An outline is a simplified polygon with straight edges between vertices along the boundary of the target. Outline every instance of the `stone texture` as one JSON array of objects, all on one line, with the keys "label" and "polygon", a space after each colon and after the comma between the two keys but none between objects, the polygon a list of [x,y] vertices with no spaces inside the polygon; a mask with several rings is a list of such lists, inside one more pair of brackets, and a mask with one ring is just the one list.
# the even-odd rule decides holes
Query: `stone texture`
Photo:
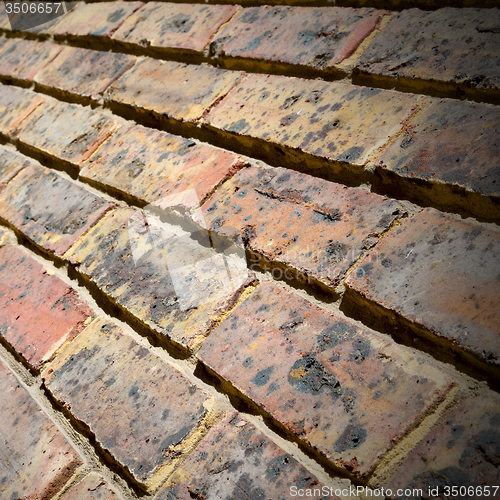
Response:
[{"label": "stone texture", "polygon": [[131,336],[104,318],[100,318],[75,340],[41,375],[54,397],[68,408],[77,419],[85,423],[96,438],[134,477],[138,482],[148,484],[160,467],[168,463],[188,449],[190,439],[192,444],[198,429],[205,417],[210,418],[214,411],[214,398],[188,380],[183,374],[136,342]]},{"label": "stone texture", "polygon": [[[173,61],[163,61],[152,59],[145,59],[115,82],[108,90],[105,95],[107,99],[114,102],[127,104],[134,107],[158,113],[181,121],[193,121],[201,117],[204,111],[227,93],[240,79],[241,73],[222,70],[212,67],[181,64]],[[159,90],[151,93],[151,89]]]},{"label": "stone texture", "polygon": [[402,211],[398,203],[357,188],[350,188],[289,170],[280,168],[271,170],[253,167],[243,170],[224,184],[204,206],[203,210],[210,230],[223,234],[236,228],[248,247],[269,259],[289,266],[299,272],[286,272],[285,277],[303,278],[312,277],[331,287],[336,286],[347,271],[367,249],[374,245]]},{"label": "stone texture", "polygon": [[60,256],[65,252],[84,234],[109,210],[115,205],[92,193],[52,171],[36,165],[32,165],[25,168],[0,194],[0,216],[18,229],[41,247]]},{"label": "stone texture", "polygon": [[2,395],[2,403],[0,407],[0,417],[2,424],[0,428],[0,496],[5,499],[41,499],[52,498],[66,483],[83,463],[69,443],[52,422],[42,411],[4,364],[0,361],[0,391]]},{"label": "stone texture", "polygon": [[160,48],[186,49],[192,51],[202,52],[214,35],[224,23],[228,22],[238,9],[236,5],[212,5],[157,2],[148,2],[138,11],[127,19],[117,32],[113,35],[113,39],[131,44],[137,44],[149,47]]},{"label": "stone texture", "polygon": [[108,485],[107,481],[99,474],[95,472],[91,472],[82,479],[82,480],[61,496],[61,500],[119,500],[120,498]]},{"label": "stone texture", "polygon": [[120,127],[123,122],[105,113],[87,108],[50,99],[47,103],[37,109],[23,122],[19,136],[20,141],[50,156],[69,163],[77,168],[108,138]]},{"label": "stone texture", "polygon": [[206,234],[195,234],[201,245],[182,229],[161,223],[149,214],[131,209],[125,208],[110,213],[64,256],[78,267],[80,273],[88,277],[106,294],[137,318],[148,325],[160,335],[186,348],[194,349],[207,334],[208,329],[235,300],[235,292],[244,284],[248,277],[246,261],[232,251],[218,252],[212,248]]},{"label": "stone texture", "polygon": [[114,80],[118,78],[135,64],[136,58],[123,54],[89,50],[71,47],[65,47],[62,53],[50,64],[36,75],[35,81],[43,85],[82,96],[98,99]]},{"label": "stone texture", "polygon": [[110,186],[147,203],[161,202],[164,197],[194,189],[200,202],[205,200],[215,189],[220,184],[245,165],[245,161],[236,155],[214,147],[162,132],[140,126],[132,125],[128,127],[123,127],[94,155],[84,164],[80,175],[102,185]]},{"label": "stone texture", "polygon": [[199,359],[222,378],[228,381],[302,440],[325,456],[336,466],[348,471],[355,476],[365,477],[392,446],[396,443],[446,395],[452,383],[449,377],[411,351],[388,340],[333,313],[323,310],[277,284],[265,281],[223,322],[209,336],[198,353]]},{"label": "stone texture", "polygon": [[498,264],[500,257],[500,232],[471,221],[461,220],[432,209],[426,209],[404,222],[376,245],[377,259],[367,256],[350,275],[346,282],[347,286],[362,297],[379,304],[413,323],[416,328],[423,329],[477,356],[482,362],[498,368],[500,363],[499,324],[500,278]]},{"label": "stone texture", "polygon": [[403,10],[375,38],[361,56],[357,66],[360,70],[377,75],[399,78],[415,78],[434,81],[443,81],[481,89],[498,89],[500,84],[500,50],[498,42],[498,28],[500,20],[500,11],[496,9],[445,8],[429,12],[416,9]]},{"label": "stone texture", "polygon": [[8,245],[0,249],[0,332],[4,339],[8,341],[16,351],[24,357],[32,368],[38,369],[54,356],[55,352],[66,342],[71,340],[82,331],[93,316],[93,312],[88,305],[79,298],[78,292],[57,277],[52,275],[40,264],[18,247]]},{"label": "stone texture", "polygon": [[[480,498],[484,496],[497,497],[500,478],[499,464],[500,456],[500,402],[498,398],[489,394],[467,399],[445,418],[444,422],[426,436],[397,472],[387,487],[395,491],[399,488],[421,488],[427,493],[429,488],[439,487],[440,496],[444,494],[444,486],[457,487],[459,494],[455,497],[468,498]],[[490,492],[487,496],[484,489],[478,489],[475,496],[477,486],[490,486]],[[460,494],[460,488],[466,487],[467,495]]]},{"label": "stone texture", "polygon": [[14,150],[0,145],[0,192],[10,180],[16,176],[23,168],[35,164],[32,160],[18,153]]},{"label": "stone texture", "polygon": [[[323,485],[291,456],[271,441],[243,416],[234,410],[229,410],[213,427],[190,456],[173,474],[157,495],[157,500],[189,500],[193,498],[216,499],[242,498],[247,499],[290,499],[298,496],[290,494],[290,487],[296,487],[306,497],[313,497],[319,500],[338,499],[335,495],[321,495]],[[314,494],[315,490],[320,491],[320,495]]]},{"label": "stone texture", "polygon": [[372,9],[360,9],[329,7],[319,7],[264,6],[244,9],[219,32],[211,44],[212,53],[218,57],[234,57],[263,60],[326,69],[333,67],[352,55],[361,43],[379,24],[383,16],[389,12]]}]

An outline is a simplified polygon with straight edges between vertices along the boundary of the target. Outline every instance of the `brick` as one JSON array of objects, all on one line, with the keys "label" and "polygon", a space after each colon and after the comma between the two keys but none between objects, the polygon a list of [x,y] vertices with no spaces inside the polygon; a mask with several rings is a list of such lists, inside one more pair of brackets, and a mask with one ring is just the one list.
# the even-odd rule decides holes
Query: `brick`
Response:
[{"label": "brick", "polygon": [[80,176],[106,186],[111,186],[146,203],[160,202],[165,197],[195,188],[199,200],[203,201],[214,191],[216,187],[245,165],[245,161],[236,155],[214,147],[148,128],[133,125],[129,127],[123,127],[92,156],[83,166]]},{"label": "brick", "polygon": [[123,122],[105,113],[75,105],[57,101],[53,99],[47,99],[47,103],[35,110],[23,124],[19,136],[20,141],[44,154],[64,162],[68,162],[72,167],[77,168],[107,139],[120,127]]},{"label": "brick", "polygon": [[[398,133],[404,120],[417,108],[424,98],[396,92],[350,85],[345,83],[317,81],[270,75],[253,74],[249,76],[205,116],[205,122],[218,132],[223,131],[229,133],[244,145],[248,144],[248,136],[260,141],[251,152],[262,155],[262,149],[275,157],[278,148],[280,162],[284,159],[301,170],[305,169],[303,156],[299,152],[304,152],[337,162],[331,165],[330,170],[342,171],[340,163],[363,166],[371,155],[384,145],[390,137]],[[284,156],[283,147],[289,148],[292,152]]]},{"label": "brick", "polygon": [[156,496],[157,500],[189,500],[193,498],[220,498],[290,499],[298,496],[291,494],[290,488],[295,487],[297,491],[302,490],[303,497],[313,497],[319,500],[338,499],[335,495],[322,495],[323,486],[316,477],[299,464],[292,456],[276,445],[243,416],[234,410],[230,410],[216,423],[194,451],[169,479]]},{"label": "brick", "polygon": [[67,15],[53,28],[49,31],[57,38],[68,36],[71,38],[90,36],[101,37],[110,37],[123,23],[130,15],[144,4],[140,2],[112,1],[114,2],[101,2],[98,4],[90,4],[80,3],[72,12]]},{"label": "brick", "polygon": [[426,492],[439,486],[439,494],[443,495],[445,486],[461,488],[466,488],[467,494],[462,496],[466,498],[478,498],[483,495],[473,493],[477,486],[490,486],[490,495],[496,497],[494,485],[498,486],[500,478],[498,467],[500,455],[500,400],[492,394],[468,399],[446,417],[444,422],[431,432],[410,455],[397,472],[387,487],[395,491],[399,488],[420,488]]},{"label": "brick", "polygon": [[[167,224],[161,224],[141,211],[125,208],[110,213],[64,256],[78,267],[79,272],[86,276],[114,301],[150,327],[163,339],[167,338],[184,348],[195,349],[207,334],[208,330],[226,309],[236,300],[235,294],[248,278],[246,262],[226,254],[218,253],[211,248],[207,235],[199,234],[204,247],[193,240],[190,234]],[[230,269],[229,276],[226,267]]]},{"label": "brick", "polygon": [[[47,34],[52,26],[56,25],[64,16],[64,9],[62,5],[58,6],[53,6],[52,12],[49,13],[44,10],[40,12],[38,7],[44,0],[35,0],[31,2],[37,6],[36,12],[31,12],[28,14],[21,12],[10,16],[10,24],[12,31],[19,32],[26,32],[40,34]],[[65,7],[68,12],[72,9],[74,5],[78,3],[76,0],[72,2],[65,2]],[[55,13],[58,17],[54,18]]]},{"label": "brick", "polygon": [[3,337],[17,352],[23,356],[31,367],[38,370],[45,363],[50,360],[62,345],[70,341],[83,330],[94,314],[88,305],[80,299],[77,291],[57,277],[51,274],[40,264],[18,247],[8,245],[0,249],[0,332]]},{"label": "brick", "polygon": [[404,222],[376,246],[377,258],[368,255],[350,275],[346,282],[347,287],[363,299],[378,304],[404,320],[411,322],[413,330],[430,335],[439,346],[445,340],[447,352],[451,346],[461,353],[465,351],[471,353],[483,363],[498,370],[500,349],[498,340],[500,319],[498,305],[500,298],[500,283],[498,269],[500,254],[500,232],[471,221],[460,220],[432,209],[426,209]]},{"label": "brick", "polygon": [[118,31],[113,35],[113,39],[130,44],[142,45],[151,48],[161,48],[182,49],[191,51],[202,52],[222,25],[230,20],[237,10],[237,5],[219,5],[185,4],[157,2],[149,2],[125,21]]},{"label": "brick", "polygon": [[63,47],[52,43],[20,39],[11,39],[13,40],[9,47],[0,54],[0,75],[23,80],[32,80],[35,75],[49,63],[62,51]]},{"label": "brick", "polygon": [[335,287],[348,270],[367,249],[374,245],[382,233],[387,230],[402,211],[398,203],[357,188],[350,188],[282,168],[272,170],[253,167],[242,171],[225,183],[203,207],[209,230],[224,234],[228,228],[237,228],[249,248],[268,259],[296,269],[298,273],[289,272],[284,276],[300,278],[312,277],[329,287]]},{"label": "brick", "polygon": [[9,148],[0,145],[0,192],[10,180],[16,176],[24,167],[35,164],[30,159]]},{"label": "brick", "polygon": [[[204,111],[227,93],[240,79],[241,73],[222,70],[212,67],[181,64],[173,61],[163,61],[152,59],[145,59],[115,82],[106,92],[105,97],[110,101],[161,114],[178,120],[193,121],[200,118]],[[150,92],[155,88],[160,90],[157,92]]]},{"label": "brick", "polygon": [[107,52],[103,52],[70,47],[65,47],[61,54],[35,77],[35,81],[43,85],[79,95],[98,99],[108,86],[134,65],[136,59],[129,55]]},{"label": "brick", "polygon": [[218,57],[255,59],[308,67],[325,70],[333,68],[354,53],[360,44],[379,24],[386,12],[374,9],[361,9],[330,7],[319,7],[262,6],[244,9],[219,32],[211,44],[212,53]]},{"label": "brick", "polygon": [[41,375],[54,397],[68,408],[77,419],[85,423],[103,447],[109,451],[133,476],[140,483],[152,484],[154,475],[161,467],[169,464],[196,442],[198,430],[205,420],[214,419],[215,399],[199,387],[190,382],[183,374],[136,342],[131,336],[104,318],[100,318],[76,339]]},{"label": "brick", "polygon": [[82,480],[61,496],[61,500],[119,500],[120,498],[109,486],[106,480],[99,474],[95,472],[91,472],[82,479]]},{"label": "brick", "polygon": [[1,3],[0,6],[0,28],[7,29],[7,31],[10,27],[10,25],[8,17],[6,13],[5,3]]},{"label": "brick", "polygon": [[10,231],[5,228],[1,227],[0,228],[0,247],[4,246],[5,245],[10,241],[12,234]]},{"label": "brick", "polygon": [[102,217],[114,205],[103,198],[99,197],[48,169],[34,165],[26,168],[0,193],[0,216],[18,229],[41,247],[60,256],[64,253]]},{"label": "brick", "polygon": [[430,12],[413,9],[403,10],[379,33],[363,53],[357,65],[361,71],[379,76],[410,80],[416,78],[434,82],[441,81],[459,84],[465,87],[487,90],[498,89],[500,82],[500,52],[497,39],[498,13],[497,9],[444,8]]},{"label": "brick", "polygon": [[0,390],[2,394],[2,403],[0,407],[0,417],[2,424],[0,428],[0,496],[6,499],[22,498],[39,499],[52,498],[67,482],[82,465],[82,461],[62,434],[43,412],[2,362],[0,362]]},{"label": "brick", "polygon": [[370,330],[358,326],[335,313],[323,310],[277,284],[265,281],[215,329],[203,344],[197,356],[207,366],[280,422],[299,439],[328,458],[332,464],[360,477],[366,476],[386,453],[444,397],[453,383],[449,377],[411,351],[392,342]]}]

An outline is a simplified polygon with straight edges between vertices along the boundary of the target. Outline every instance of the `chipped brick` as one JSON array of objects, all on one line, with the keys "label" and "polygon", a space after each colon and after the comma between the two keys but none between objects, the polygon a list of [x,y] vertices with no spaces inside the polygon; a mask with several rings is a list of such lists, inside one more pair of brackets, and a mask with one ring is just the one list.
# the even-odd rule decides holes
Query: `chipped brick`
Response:
[{"label": "chipped brick", "polygon": [[59,498],[62,500],[119,500],[119,498],[109,486],[106,480],[99,474],[95,472],[91,472],[83,478],[84,479],[79,482]]}]

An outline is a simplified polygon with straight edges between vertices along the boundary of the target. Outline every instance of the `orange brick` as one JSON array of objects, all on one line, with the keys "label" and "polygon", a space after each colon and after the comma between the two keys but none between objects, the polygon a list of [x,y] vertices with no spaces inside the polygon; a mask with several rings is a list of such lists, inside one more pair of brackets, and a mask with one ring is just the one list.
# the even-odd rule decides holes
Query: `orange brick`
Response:
[{"label": "orange brick", "polygon": [[14,132],[17,126],[24,120],[38,107],[47,100],[44,97],[36,94],[26,89],[15,87],[6,86],[0,84],[0,133],[7,135]]}]

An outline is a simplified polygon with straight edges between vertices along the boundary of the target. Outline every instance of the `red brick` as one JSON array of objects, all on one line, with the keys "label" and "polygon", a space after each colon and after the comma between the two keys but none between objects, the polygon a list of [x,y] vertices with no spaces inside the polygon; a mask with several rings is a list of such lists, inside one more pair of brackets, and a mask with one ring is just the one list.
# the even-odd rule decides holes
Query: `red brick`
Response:
[{"label": "red brick", "polygon": [[[500,458],[500,401],[496,395],[491,393],[467,399],[445,418],[444,422],[427,435],[396,473],[387,487],[394,491],[398,489],[417,488],[422,489],[426,492],[439,486],[439,493],[441,498],[453,496],[445,494],[444,486],[457,487],[459,494],[455,497],[470,498],[480,498],[484,496],[498,497],[498,487],[500,480],[498,465]],[[483,488],[476,490],[477,486],[490,488],[490,495],[485,494],[487,490]]]},{"label": "red brick", "polygon": [[375,244],[382,233],[387,230],[402,210],[398,203],[357,188],[350,188],[285,169],[280,168],[271,170],[253,167],[244,170],[225,183],[203,207],[209,230],[224,234],[231,228],[237,228],[249,248],[270,260],[290,266],[299,272],[287,272],[284,276],[290,279],[311,277],[330,287],[336,286],[347,271],[367,249]]},{"label": "red brick", "polygon": [[24,389],[4,364],[0,361],[0,391],[2,395],[2,403],[0,407],[0,417],[2,424],[0,428],[0,496],[5,499],[41,499],[52,498],[67,482],[78,468],[83,465],[81,459],[65,438]]},{"label": "red brick", "polygon": [[[298,497],[290,488],[294,487],[306,497],[313,497],[319,500],[338,499],[336,495],[322,494],[323,486],[316,477],[299,464],[293,457],[270,440],[242,415],[232,409],[226,412],[201,442],[196,449],[168,480],[156,496],[157,500],[189,500],[193,498],[203,498],[234,499],[238,498],[259,499],[289,499]],[[329,489],[324,490],[329,493]]]},{"label": "red brick", "polygon": [[35,164],[30,159],[18,153],[14,150],[0,145],[0,191],[4,188],[6,184],[20,172],[23,168]]},{"label": "red brick", "polygon": [[114,205],[103,198],[99,197],[48,169],[34,165],[26,168],[0,193],[0,216],[22,232],[41,247],[60,256],[64,253],[104,215]]},{"label": "red brick", "polygon": [[25,358],[31,367],[38,369],[54,356],[55,352],[65,343],[71,340],[82,331],[93,316],[93,312],[88,305],[79,299],[78,292],[58,278],[52,275],[40,264],[18,247],[8,245],[0,249],[0,330],[2,335],[12,346],[15,350]]},{"label": "red brick", "polygon": [[42,377],[55,398],[67,407],[77,419],[85,423],[103,447],[109,451],[133,476],[139,483],[154,484],[154,474],[162,467],[169,464],[192,445],[202,421],[215,418],[215,398],[188,380],[183,374],[136,342],[131,336],[104,318],[99,318],[84,332],[43,372]]},{"label": "red brick", "polygon": [[[241,73],[222,70],[212,67],[181,64],[173,61],[163,61],[152,59],[145,59],[115,82],[107,91],[104,97],[108,100],[119,104],[123,103],[136,108],[155,112],[178,120],[193,121],[200,118],[204,111],[227,93],[238,81],[241,77]],[[151,93],[151,89],[159,90]]]},{"label": "red brick", "polygon": [[123,127],[92,156],[83,166],[80,175],[99,184],[112,187],[147,203],[161,202],[164,197],[195,188],[199,200],[203,201],[214,191],[216,187],[245,165],[245,161],[236,155],[211,146],[199,143],[166,133],[133,125],[128,127]]},{"label": "red brick", "polygon": [[207,337],[197,357],[221,378],[228,381],[303,441],[329,459],[333,464],[361,477],[366,476],[386,453],[446,395],[452,383],[449,377],[414,353],[363,327],[358,326],[336,314],[323,310],[277,284],[265,282]]},{"label": "red brick", "polygon": [[213,54],[218,57],[254,59],[297,65],[325,70],[333,68],[354,53],[362,41],[376,28],[387,11],[371,9],[361,9],[330,7],[319,7],[264,6],[244,9],[223,28],[214,39],[211,46]]},{"label": "red brick", "polygon": [[82,96],[98,99],[113,81],[118,78],[135,64],[135,58],[131,56],[122,54],[89,50],[71,47],[66,47],[61,54],[35,77],[35,81],[43,85],[55,88]]},{"label": "red brick", "polygon": [[91,472],[83,479],[60,497],[61,500],[119,500],[120,498],[109,486],[106,480],[99,474],[95,472]]},{"label": "red brick", "polygon": [[361,298],[396,313],[397,317],[412,323],[413,329],[426,335],[430,334],[438,345],[446,341],[446,351],[451,347],[460,353],[466,352],[471,353],[489,367],[498,370],[500,353],[499,338],[500,312],[498,305],[500,298],[500,278],[498,264],[500,257],[500,232],[471,221],[461,220],[432,209],[426,209],[404,222],[386,237],[382,239],[374,250],[377,254],[376,259],[369,254],[350,275],[345,284],[353,293],[353,300],[357,300],[357,294]]},{"label": "red brick", "polygon": [[130,44],[136,44],[154,48],[161,48],[182,49],[192,51],[202,52],[215,34],[223,24],[230,20],[237,10],[236,5],[211,5],[156,2],[149,2],[125,21],[118,31],[113,35],[113,39]]}]

